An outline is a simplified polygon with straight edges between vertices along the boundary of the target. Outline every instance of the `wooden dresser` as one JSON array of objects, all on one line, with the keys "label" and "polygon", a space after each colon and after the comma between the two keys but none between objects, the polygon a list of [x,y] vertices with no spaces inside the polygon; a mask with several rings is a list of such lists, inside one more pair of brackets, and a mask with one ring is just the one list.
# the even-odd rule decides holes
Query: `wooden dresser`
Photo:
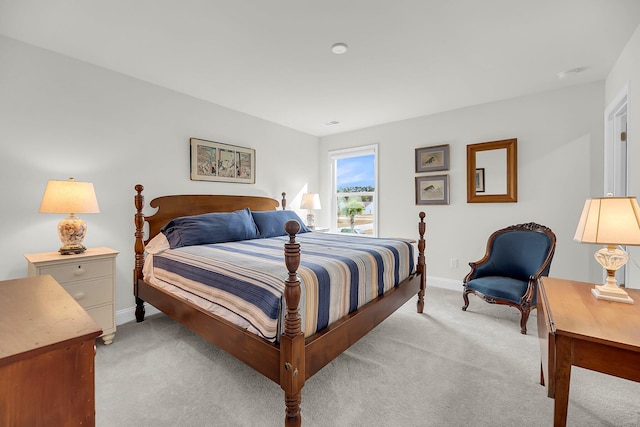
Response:
[{"label": "wooden dresser", "polygon": [[107,346],[113,341],[116,332],[115,311],[115,279],[116,269],[115,260],[118,252],[112,249],[104,247],[88,248],[84,253],[73,255],[62,255],[57,252],[34,253],[24,255],[28,262],[28,277],[50,274],[89,314],[101,327],[103,331],[102,339]]},{"label": "wooden dresser", "polygon": [[640,382],[640,311],[637,306],[640,302],[640,290],[625,289],[634,300],[635,305],[595,299],[590,292],[594,284],[547,277],[542,277],[538,283],[538,306],[537,321],[541,355],[541,383],[546,386],[548,396],[555,399],[554,406],[554,427],[566,426],[568,409],[571,371],[572,365],[634,381]]},{"label": "wooden dresser", "polygon": [[47,275],[37,277],[4,281],[0,281],[0,424],[5,427],[30,426],[93,426],[95,422],[94,360],[95,354],[95,338],[101,335],[101,328],[85,311],[52,277]]}]

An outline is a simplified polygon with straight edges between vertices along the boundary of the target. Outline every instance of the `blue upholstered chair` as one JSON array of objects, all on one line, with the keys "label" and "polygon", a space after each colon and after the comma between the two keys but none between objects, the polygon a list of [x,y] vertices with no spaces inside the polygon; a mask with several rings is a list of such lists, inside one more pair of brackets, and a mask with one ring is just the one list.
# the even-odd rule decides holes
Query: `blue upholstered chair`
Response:
[{"label": "blue upholstered chair", "polygon": [[468,293],[472,293],[490,303],[511,305],[521,311],[521,334],[527,334],[526,324],[531,310],[536,308],[537,286],[537,280],[542,276],[548,275],[556,244],[556,236],[549,228],[535,223],[526,223],[512,226],[496,231],[489,237],[485,256],[479,261],[469,263],[471,271],[463,280],[463,293],[464,305],[461,310],[466,311],[469,305]]}]

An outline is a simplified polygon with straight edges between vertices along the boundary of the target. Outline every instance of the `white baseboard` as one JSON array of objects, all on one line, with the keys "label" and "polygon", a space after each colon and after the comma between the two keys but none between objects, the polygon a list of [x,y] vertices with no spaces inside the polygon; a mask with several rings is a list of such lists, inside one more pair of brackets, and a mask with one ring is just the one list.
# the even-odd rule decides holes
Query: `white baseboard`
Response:
[{"label": "white baseboard", "polygon": [[[120,325],[126,323],[136,320],[135,315],[135,307],[128,308],[116,311],[116,325]],[[159,313],[161,312],[158,309],[148,304],[145,304],[145,315],[147,316]]]},{"label": "white baseboard", "polygon": [[[426,282],[428,286],[432,286],[457,291],[462,291],[462,281],[444,278],[435,277],[431,276],[427,276]],[[125,308],[116,312],[116,324],[119,325],[133,321],[135,321],[135,307]],[[145,311],[146,315],[151,315],[161,313],[158,309],[145,303]]]},{"label": "white baseboard", "polygon": [[457,280],[437,277],[427,276],[426,281],[427,287],[432,286],[451,290],[456,291],[462,291],[462,284],[463,286],[462,280]]}]

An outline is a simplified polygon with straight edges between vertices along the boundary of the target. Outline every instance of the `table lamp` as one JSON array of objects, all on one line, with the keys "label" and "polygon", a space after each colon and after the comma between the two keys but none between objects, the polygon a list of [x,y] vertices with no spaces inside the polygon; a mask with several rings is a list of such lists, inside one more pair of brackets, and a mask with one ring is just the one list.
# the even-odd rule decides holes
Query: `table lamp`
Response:
[{"label": "table lamp", "polygon": [[574,238],[577,242],[607,245],[593,255],[608,273],[604,285],[596,285],[591,292],[596,299],[606,300],[633,304],[634,302],[624,290],[618,286],[615,277],[615,272],[627,263],[629,256],[625,251],[616,246],[621,245],[640,245],[640,208],[635,197],[607,197],[588,199],[585,203]]},{"label": "table lamp", "polygon": [[315,224],[315,215],[313,211],[317,209],[321,209],[319,195],[315,193],[307,193],[302,196],[301,206],[300,204],[301,209],[308,209],[307,220],[307,226],[312,229],[314,228]]},{"label": "table lamp", "polygon": [[86,234],[87,227],[85,222],[74,214],[79,213],[100,213],[93,185],[87,182],[77,182],[72,178],[66,181],[56,180],[48,181],[39,209],[40,213],[64,213],[70,215],[58,223],[58,235],[62,243],[59,251],[62,255],[79,254],[86,250],[82,243]]}]

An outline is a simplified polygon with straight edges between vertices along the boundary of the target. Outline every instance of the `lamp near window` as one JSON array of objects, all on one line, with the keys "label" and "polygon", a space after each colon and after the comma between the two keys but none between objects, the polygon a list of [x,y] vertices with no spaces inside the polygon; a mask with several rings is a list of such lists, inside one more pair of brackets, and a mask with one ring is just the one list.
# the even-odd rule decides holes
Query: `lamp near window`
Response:
[{"label": "lamp near window", "polygon": [[62,244],[58,251],[64,255],[83,253],[86,249],[82,244],[87,228],[86,223],[81,219],[75,216],[76,213],[100,213],[93,185],[92,183],[75,181],[72,177],[68,181],[54,180],[48,181],[39,209],[40,213],[62,213],[70,215],[58,223],[58,235]]},{"label": "lamp near window", "polygon": [[607,272],[607,277],[604,285],[596,285],[591,294],[597,299],[600,299],[633,304],[634,302],[623,289],[618,286],[615,277],[615,272],[626,264],[629,258],[628,254],[616,246],[621,245],[640,245],[640,208],[635,197],[606,197],[600,198],[587,199],[573,240],[583,243],[591,243],[607,245],[594,254],[595,259],[600,263]]},{"label": "lamp near window", "polygon": [[301,209],[308,209],[307,220],[307,226],[312,229],[315,227],[315,215],[313,211],[321,208],[319,194],[313,193],[307,193],[302,196],[301,206],[300,204]]}]

